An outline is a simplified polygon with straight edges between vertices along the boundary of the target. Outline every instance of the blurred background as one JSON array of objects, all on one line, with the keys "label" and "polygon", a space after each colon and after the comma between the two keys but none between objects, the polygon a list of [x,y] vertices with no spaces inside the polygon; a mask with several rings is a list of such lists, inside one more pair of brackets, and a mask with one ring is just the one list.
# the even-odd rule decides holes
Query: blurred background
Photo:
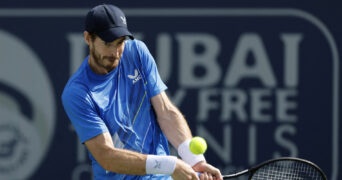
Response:
[{"label": "blurred background", "polygon": [[169,88],[167,92],[173,101],[182,111],[190,124],[193,134],[204,137],[208,143],[208,149],[205,155],[209,162],[221,169],[224,174],[243,169],[268,159],[283,156],[289,156],[305,158],[319,165],[330,179],[341,179],[341,134],[340,130],[341,88],[341,67],[342,13],[337,1],[301,1],[289,0],[269,1],[265,0],[255,1],[240,0],[224,1],[215,0],[205,1],[159,1],[155,0],[137,1],[120,1],[60,0],[56,1],[12,0],[1,0],[0,5],[0,180],[25,179],[57,179],[84,180],[91,179],[91,169],[84,146],[80,144],[61,105],[60,97],[65,84],[70,76],[88,54],[86,45],[83,40],[84,16],[90,8],[101,3],[112,3],[122,8],[126,15],[129,28],[136,38],[145,42],[156,60],[161,76]]}]

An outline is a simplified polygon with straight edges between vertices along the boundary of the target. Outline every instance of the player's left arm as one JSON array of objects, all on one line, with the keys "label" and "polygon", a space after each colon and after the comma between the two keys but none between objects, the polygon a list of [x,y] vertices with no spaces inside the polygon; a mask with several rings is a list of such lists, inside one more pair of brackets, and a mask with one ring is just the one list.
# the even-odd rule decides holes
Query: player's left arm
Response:
[{"label": "player's left arm", "polygon": [[[192,134],[187,122],[183,115],[180,111],[170,100],[165,92],[161,92],[161,93],[151,98],[151,102],[157,116],[157,120],[163,132],[166,136],[172,145],[177,149],[179,145],[183,143],[183,142],[192,138]],[[221,179],[221,174],[219,170],[206,162],[207,161],[201,161],[194,165],[193,164],[193,169],[198,172],[205,172],[200,175],[200,179],[207,179],[211,176],[217,177],[214,179]]]},{"label": "player's left arm", "polygon": [[157,120],[163,132],[166,136],[172,145],[176,148],[183,142],[188,139],[192,139],[192,134],[188,125],[183,115],[178,109],[170,100],[164,91],[159,94],[151,98],[151,102],[157,116]]}]

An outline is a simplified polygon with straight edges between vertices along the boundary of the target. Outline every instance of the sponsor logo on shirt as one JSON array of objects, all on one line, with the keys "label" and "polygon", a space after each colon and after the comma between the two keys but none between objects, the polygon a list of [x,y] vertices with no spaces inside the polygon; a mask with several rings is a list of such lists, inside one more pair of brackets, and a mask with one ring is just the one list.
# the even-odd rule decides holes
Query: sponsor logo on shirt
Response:
[{"label": "sponsor logo on shirt", "polygon": [[136,68],[134,71],[134,75],[127,75],[128,78],[132,80],[133,84],[134,84],[141,79],[142,79],[142,78],[138,70]]}]

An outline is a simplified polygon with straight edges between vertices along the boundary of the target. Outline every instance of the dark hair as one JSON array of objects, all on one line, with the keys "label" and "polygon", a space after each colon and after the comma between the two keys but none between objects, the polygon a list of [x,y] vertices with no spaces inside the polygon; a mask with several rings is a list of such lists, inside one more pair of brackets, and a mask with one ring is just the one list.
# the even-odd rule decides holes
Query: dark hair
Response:
[{"label": "dark hair", "polygon": [[88,34],[90,35],[92,42],[94,42],[96,38],[97,37],[99,36],[95,33],[93,32]]}]

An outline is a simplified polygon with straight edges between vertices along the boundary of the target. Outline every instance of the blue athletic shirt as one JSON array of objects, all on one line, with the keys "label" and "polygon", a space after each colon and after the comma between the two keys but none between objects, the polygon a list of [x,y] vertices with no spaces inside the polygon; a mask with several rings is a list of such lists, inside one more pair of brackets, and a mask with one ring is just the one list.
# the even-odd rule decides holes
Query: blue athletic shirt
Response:
[{"label": "blue athletic shirt", "polygon": [[[156,120],[156,116],[153,110],[150,99],[168,88],[162,81],[159,75],[155,61],[145,44],[141,41],[137,40],[127,40],[125,43],[125,48],[118,66],[108,74],[104,75],[95,74],[91,69],[88,63],[89,56],[85,58],[78,70],[74,73],[65,86],[62,96],[62,102],[65,110],[74,127],[79,138],[82,143],[102,133],[107,132],[111,134],[113,141],[115,147],[134,151],[145,154],[169,155],[169,151],[168,142],[161,130]],[[120,174],[109,172],[102,168],[90,153],[88,153],[92,164],[93,173],[96,180],[109,179],[171,179],[170,176],[153,175],[139,176],[135,176]]]}]

